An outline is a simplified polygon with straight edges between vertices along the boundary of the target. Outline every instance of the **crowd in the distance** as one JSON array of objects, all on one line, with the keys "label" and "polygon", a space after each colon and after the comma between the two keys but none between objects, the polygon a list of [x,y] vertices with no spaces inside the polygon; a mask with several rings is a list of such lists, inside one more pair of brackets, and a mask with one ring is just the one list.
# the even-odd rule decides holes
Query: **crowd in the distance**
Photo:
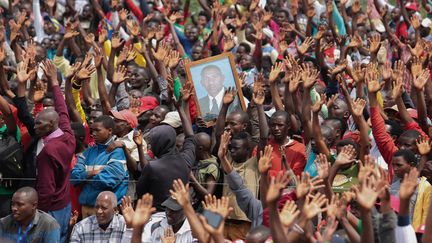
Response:
[{"label": "crowd in the distance", "polygon": [[[328,242],[397,243],[432,242],[432,80],[432,2],[408,0],[197,0],[0,0],[0,242],[162,242],[166,243],[213,242]],[[223,54],[233,57],[235,66],[232,71],[206,60],[198,81],[207,94],[196,91],[197,80],[192,80],[187,70],[194,62]],[[238,77],[237,87],[226,87],[226,76]]]}]

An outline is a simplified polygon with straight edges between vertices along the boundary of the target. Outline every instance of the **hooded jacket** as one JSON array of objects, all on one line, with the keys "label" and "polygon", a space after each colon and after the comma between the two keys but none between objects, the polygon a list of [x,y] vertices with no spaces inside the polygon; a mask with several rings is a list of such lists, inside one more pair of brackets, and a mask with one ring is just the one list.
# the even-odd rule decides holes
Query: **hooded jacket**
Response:
[{"label": "hooded jacket", "polygon": [[[114,136],[105,144],[97,144],[87,149],[77,157],[77,162],[71,173],[72,184],[75,186],[80,185],[84,185],[79,196],[79,204],[90,206],[95,206],[96,199],[100,192],[105,191],[112,191],[117,197],[119,203],[126,194],[128,187],[128,177],[125,154],[121,148],[116,148],[111,152],[107,152],[106,149],[110,143],[114,140]],[[87,181],[88,172],[88,170],[101,169],[99,173]]]},{"label": "hooded jacket", "polygon": [[164,211],[164,209],[161,205],[170,195],[169,191],[172,187],[173,180],[177,179],[181,179],[184,183],[188,183],[190,169],[195,159],[195,141],[193,136],[187,136],[185,139],[182,151],[177,151],[175,144],[176,136],[176,132],[171,126],[165,125],[161,125],[150,130],[150,140],[151,150],[155,156],[155,160],[150,161],[148,165],[143,170],[137,185],[137,194],[140,199],[145,193],[149,193],[153,195],[153,204],[159,212]]}]

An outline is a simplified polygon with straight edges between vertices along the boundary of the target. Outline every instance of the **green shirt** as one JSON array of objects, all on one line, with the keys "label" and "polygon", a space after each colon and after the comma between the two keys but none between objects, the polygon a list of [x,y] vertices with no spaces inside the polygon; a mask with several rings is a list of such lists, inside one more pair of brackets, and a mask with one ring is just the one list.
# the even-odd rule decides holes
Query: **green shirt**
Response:
[{"label": "green shirt", "polygon": [[198,161],[198,169],[196,173],[196,177],[198,181],[201,185],[205,185],[207,179],[211,174],[217,183],[218,179],[219,180],[220,175],[220,171],[218,167],[217,159],[214,155],[210,158],[205,160]]}]

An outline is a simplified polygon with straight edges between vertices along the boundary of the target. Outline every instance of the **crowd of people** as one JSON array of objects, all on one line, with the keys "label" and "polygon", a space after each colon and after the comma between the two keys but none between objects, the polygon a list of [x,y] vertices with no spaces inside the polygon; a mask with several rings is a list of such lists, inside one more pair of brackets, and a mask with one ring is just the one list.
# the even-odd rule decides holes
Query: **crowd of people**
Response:
[{"label": "crowd of people", "polygon": [[[432,242],[432,80],[432,2],[408,0],[197,0],[2,0],[0,4],[0,242],[162,242],[166,243],[213,242],[373,242],[392,243]],[[200,83],[208,94],[201,96],[188,72],[194,61],[204,62],[221,54],[226,55],[234,60],[232,71],[213,63],[202,69]],[[224,82],[230,74],[237,80],[236,86],[228,87]]]}]

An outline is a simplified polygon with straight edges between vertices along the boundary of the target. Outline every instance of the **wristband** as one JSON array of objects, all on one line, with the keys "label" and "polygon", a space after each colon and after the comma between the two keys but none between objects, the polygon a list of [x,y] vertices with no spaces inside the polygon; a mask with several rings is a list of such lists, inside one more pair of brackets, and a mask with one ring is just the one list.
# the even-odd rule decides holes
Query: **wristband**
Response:
[{"label": "wristband", "polygon": [[297,224],[294,224],[293,226],[293,230],[299,233],[300,234],[304,234],[304,230]]}]

